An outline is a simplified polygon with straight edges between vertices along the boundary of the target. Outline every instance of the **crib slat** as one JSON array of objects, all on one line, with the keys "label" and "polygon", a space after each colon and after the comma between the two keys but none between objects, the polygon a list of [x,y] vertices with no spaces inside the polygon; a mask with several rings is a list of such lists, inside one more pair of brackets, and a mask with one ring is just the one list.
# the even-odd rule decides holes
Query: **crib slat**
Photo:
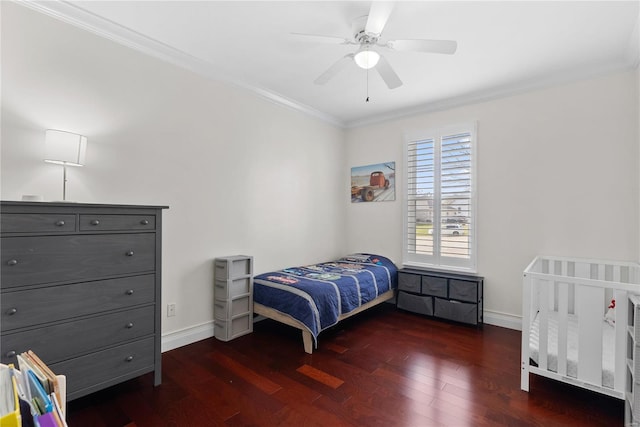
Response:
[{"label": "crib slat", "polygon": [[576,303],[578,314],[578,379],[582,381],[587,381],[595,384],[602,385],[602,332],[603,323],[601,314],[604,301],[604,288],[600,288],[588,286],[578,285],[576,288]]},{"label": "crib slat", "polygon": [[558,350],[557,359],[558,365],[557,372],[561,375],[567,375],[567,354],[568,332],[568,310],[569,294],[568,296],[569,287],[567,283],[560,282],[557,286],[558,288],[558,341],[557,346]]},{"label": "crib slat", "polygon": [[536,284],[539,290],[539,352],[538,363],[540,368],[544,370],[548,370],[548,316],[549,306],[550,282],[547,280],[537,280]]},{"label": "crib slat", "polygon": [[625,350],[627,345],[627,324],[629,305],[627,301],[628,296],[626,291],[614,290],[614,298],[616,302],[615,327],[615,353],[614,358],[615,362],[614,389],[623,391],[625,388],[626,361],[627,354]]},{"label": "crib slat", "polygon": [[521,390],[529,392],[529,386],[531,347],[530,343],[531,338],[530,334],[531,328],[533,310],[532,285],[533,279],[524,274],[523,281],[523,309],[522,330],[521,353]]}]

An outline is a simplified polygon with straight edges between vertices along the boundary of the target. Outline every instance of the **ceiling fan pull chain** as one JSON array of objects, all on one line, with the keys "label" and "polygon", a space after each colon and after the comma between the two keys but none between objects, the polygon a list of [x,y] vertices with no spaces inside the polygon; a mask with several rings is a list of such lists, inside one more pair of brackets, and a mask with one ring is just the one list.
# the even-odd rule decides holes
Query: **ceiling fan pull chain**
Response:
[{"label": "ceiling fan pull chain", "polygon": [[369,101],[369,69],[367,69],[366,72],[366,95],[367,93],[366,101],[364,102],[368,103]]}]

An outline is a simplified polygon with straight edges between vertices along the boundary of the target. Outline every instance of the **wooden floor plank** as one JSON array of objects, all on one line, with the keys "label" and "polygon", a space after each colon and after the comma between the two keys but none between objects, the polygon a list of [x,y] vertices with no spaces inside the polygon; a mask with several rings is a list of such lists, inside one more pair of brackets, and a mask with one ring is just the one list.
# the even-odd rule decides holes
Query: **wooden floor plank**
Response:
[{"label": "wooden floor plank", "polygon": [[305,364],[296,369],[297,371],[309,377],[334,389],[336,389],[342,385],[344,381],[327,373],[323,371],[306,364]]},{"label": "wooden floor plank", "polygon": [[391,304],[384,304],[348,320],[321,334],[318,347],[311,356],[303,352],[299,331],[267,320],[255,324],[253,333],[225,343],[212,338],[163,353],[163,385],[153,388],[153,375],[149,374],[68,403],[69,427],[254,426],[459,426],[623,426],[624,406],[622,401],[537,376],[531,376],[529,394],[520,390],[520,332],[487,325],[477,328],[424,317],[396,310]]},{"label": "wooden floor plank", "polygon": [[246,365],[242,365],[231,358],[218,351],[211,354],[211,357],[219,363],[258,388],[267,394],[272,394],[278,391],[282,388],[280,385],[257,373],[251,369],[248,369]]}]

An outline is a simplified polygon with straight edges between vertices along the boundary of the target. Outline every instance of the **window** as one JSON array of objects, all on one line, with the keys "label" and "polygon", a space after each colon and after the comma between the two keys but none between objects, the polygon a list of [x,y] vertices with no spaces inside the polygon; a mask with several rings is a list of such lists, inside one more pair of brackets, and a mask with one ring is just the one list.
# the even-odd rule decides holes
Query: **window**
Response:
[{"label": "window", "polygon": [[431,130],[417,135],[408,135],[405,142],[404,241],[404,265],[410,265],[470,270],[475,272],[476,247],[475,182],[475,162],[476,140],[475,124],[452,128]]}]

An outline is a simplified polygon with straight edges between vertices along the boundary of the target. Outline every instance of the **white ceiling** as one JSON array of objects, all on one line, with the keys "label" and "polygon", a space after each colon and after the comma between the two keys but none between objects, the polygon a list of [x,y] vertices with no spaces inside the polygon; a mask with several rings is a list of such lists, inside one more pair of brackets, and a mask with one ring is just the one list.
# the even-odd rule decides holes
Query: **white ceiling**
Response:
[{"label": "white ceiling", "polygon": [[295,32],[352,37],[352,20],[368,13],[371,2],[360,1],[309,2],[260,1],[256,2],[188,1],[84,1],[75,2],[43,1],[23,4],[127,45],[213,78],[225,80],[256,91],[263,96],[309,113],[341,126],[349,127],[413,112],[438,109],[638,66],[640,46],[638,1],[500,2],[397,2],[381,39],[448,39],[458,41],[458,51],[453,55],[383,51],[404,85],[390,91],[375,71],[369,71],[368,90],[371,102],[367,103],[367,72],[352,64],[322,87],[312,82],[342,56],[356,50],[355,46],[319,43],[294,37],[290,33]]}]

